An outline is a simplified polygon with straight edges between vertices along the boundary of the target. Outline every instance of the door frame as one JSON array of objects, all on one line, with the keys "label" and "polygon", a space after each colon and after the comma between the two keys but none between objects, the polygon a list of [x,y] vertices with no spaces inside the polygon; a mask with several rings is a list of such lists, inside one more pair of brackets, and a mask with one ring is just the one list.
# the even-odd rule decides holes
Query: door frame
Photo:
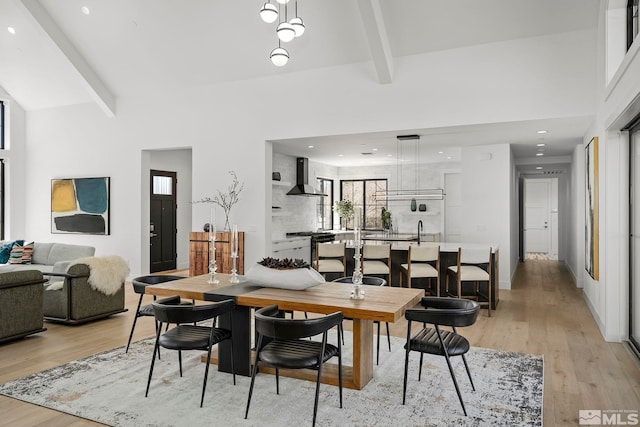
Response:
[{"label": "door frame", "polygon": [[[177,269],[177,186],[178,188],[177,181],[178,179],[176,171],[170,171],[155,169],[150,169],[149,180],[149,216],[151,219],[152,200],[155,198],[165,198],[173,200],[172,206],[173,212],[173,229],[172,233],[173,237],[173,255],[174,269]],[[154,195],[153,186],[153,180],[154,176],[159,176],[170,177],[172,181],[171,184],[172,188],[170,196]],[[150,273],[152,269],[151,246],[151,243],[149,246],[149,260],[148,265]],[[149,235],[151,239],[152,230],[149,228]],[[149,220],[149,225],[152,223]]]},{"label": "door frame", "polygon": [[[546,176],[539,174],[530,174],[528,175],[523,173],[520,177],[518,185],[519,201],[518,199],[519,221],[519,262],[525,262],[525,219],[526,199],[525,180],[555,180],[557,190],[554,196],[552,191],[552,205],[555,205],[557,210],[556,226],[557,230],[554,236],[552,229],[554,225],[550,223],[550,237],[549,248],[558,248],[558,259],[560,259],[560,250],[559,246],[560,234],[560,220],[561,216],[560,197],[560,179],[556,176]],[[554,202],[553,197],[556,197]],[[550,206],[551,210],[554,207]]]}]

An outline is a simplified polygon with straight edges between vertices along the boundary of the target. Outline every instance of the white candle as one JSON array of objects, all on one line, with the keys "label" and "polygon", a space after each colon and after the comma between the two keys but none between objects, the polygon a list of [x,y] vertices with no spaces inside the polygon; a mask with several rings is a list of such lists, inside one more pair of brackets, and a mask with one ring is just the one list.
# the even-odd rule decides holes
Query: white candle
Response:
[{"label": "white candle", "polygon": [[232,246],[231,248],[232,256],[237,256],[238,254],[238,235],[237,226],[235,223],[232,227]]},{"label": "white candle", "polygon": [[215,236],[216,231],[215,222],[215,208],[211,208],[210,211],[210,225],[209,229],[211,234]]}]

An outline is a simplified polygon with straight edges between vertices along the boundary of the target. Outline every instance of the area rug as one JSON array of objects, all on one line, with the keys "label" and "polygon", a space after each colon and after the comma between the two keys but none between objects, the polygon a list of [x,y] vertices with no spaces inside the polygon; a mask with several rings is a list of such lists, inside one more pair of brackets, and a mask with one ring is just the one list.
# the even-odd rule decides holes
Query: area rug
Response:
[{"label": "area rug", "polygon": [[[163,350],[161,361],[157,361],[148,398],[144,397],[153,345],[153,340],[144,340],[133,344],[126,355],[123,347],[92,356],[0,385],[0,394],[113,426],[189,426],[202,424],[232,426],[285,426],[311,423],[315,388],[315,383],[281,377],[280,396],[276,394],[274,377],[265,373],[257,376],[248,420],[243,419],[250,378],[238,376],[234,387],[231,375],[211,369],[203,408],[199,407],[204,367],[200,360],[201,352],[183,352],[183,378],[178,373],[177,351]],[[476,390],[472,390],[461,359],[457,357],[452,359],[468,414],[464,416],[443,357],[425,355],[421,382],[417,380],[419,355],[411,353],[406,406],[402,404],[404,354],[402,338],[392,338],[392,352],[381,350],[380,364],[374,367],[374,378],[362,391],[344,389],[343,408],[339,408],[338,388],[322,384],[320,393],[317,426],[542,426],[543,360],[541,356],[474,348],[467,355]]]}]

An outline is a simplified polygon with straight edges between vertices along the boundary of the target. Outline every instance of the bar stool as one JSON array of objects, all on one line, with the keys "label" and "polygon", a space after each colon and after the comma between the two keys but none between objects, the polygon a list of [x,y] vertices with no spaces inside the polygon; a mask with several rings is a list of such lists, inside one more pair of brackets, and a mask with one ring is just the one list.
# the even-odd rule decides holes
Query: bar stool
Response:
[{"label": "bar stool", "polygon": [[[458,247],[457,264],[448,267],[446,279],[446,292],[448,296],[476,300],[482,306],[486,305],[488,309],[488,316],[491,317],[491,287],[493,264],[492,247],[470,248],[463,249]],[[451,291],[449,284],[450,276],[456,281],[456,286],[455,293]],[[471,293],[469,293],[469,288],[463,289],[463,282],[472,282]],[[486,296],[479,284],[486,282]],[[466,294],[462,293],[466,290]]]},{"label": "bar stool", "polygon": [[434,295],[432,287],[432,279],[436,278],[436,290],[435,295],[440,297],[440,248],[439,244],[428,243],[424,243],[419,246],[409,246],[408,253],[408,262],[405,264],[401,264],[400,275],[400,286],[402,286],[403,280],[403,274],[407,279],[407,287],[412,288],[412,279],[423,278],[427,278],[429,285],[427,290],[430,295]]},{"label": "bar stool", "polygon": [[[161,275],[149,275],[147,276],[143,276],[137,277],[132,280],[132,285],[135,293],[140,295],[131,330],[125,352],[127,354],[130,345],[137,321],[138,317],[148,316],[149,317],[155,317],[152,304],[148,304],[144,306],[141,305],[145,292],[146,286],[147,286],[185,278],[183,276]],[[183,304],[178,297],[178,304]],[[154,301],[156,300],[155,294],[153,297]],[[157,327],[157,321],[156,323],[156,329]]]},{"label": "bar stool", "polygon": [[362,271],[363,275],[374,276],[387,276],[387,281],[391,287],[391,244],[382,244],[378,245],[372,244],[364,244],[362,251]]},{"label": "bar stool", "polygon": [[315,269],[326,279],[326,273],[336,273],[342,276],[346,276],[346,245],[343,243],[317,243],[316,252],[316,258],[314,264]]}]

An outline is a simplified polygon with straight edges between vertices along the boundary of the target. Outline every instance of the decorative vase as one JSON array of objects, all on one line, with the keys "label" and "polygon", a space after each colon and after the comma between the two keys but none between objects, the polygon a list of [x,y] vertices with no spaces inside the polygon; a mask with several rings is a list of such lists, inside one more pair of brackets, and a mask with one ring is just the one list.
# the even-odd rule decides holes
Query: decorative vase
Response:
[{"label": "decorative vase", "polygon": [[415,212],[417,209],[417,203],[416,199],[411,199],[411,203],[410,207],[412,212]]}]

